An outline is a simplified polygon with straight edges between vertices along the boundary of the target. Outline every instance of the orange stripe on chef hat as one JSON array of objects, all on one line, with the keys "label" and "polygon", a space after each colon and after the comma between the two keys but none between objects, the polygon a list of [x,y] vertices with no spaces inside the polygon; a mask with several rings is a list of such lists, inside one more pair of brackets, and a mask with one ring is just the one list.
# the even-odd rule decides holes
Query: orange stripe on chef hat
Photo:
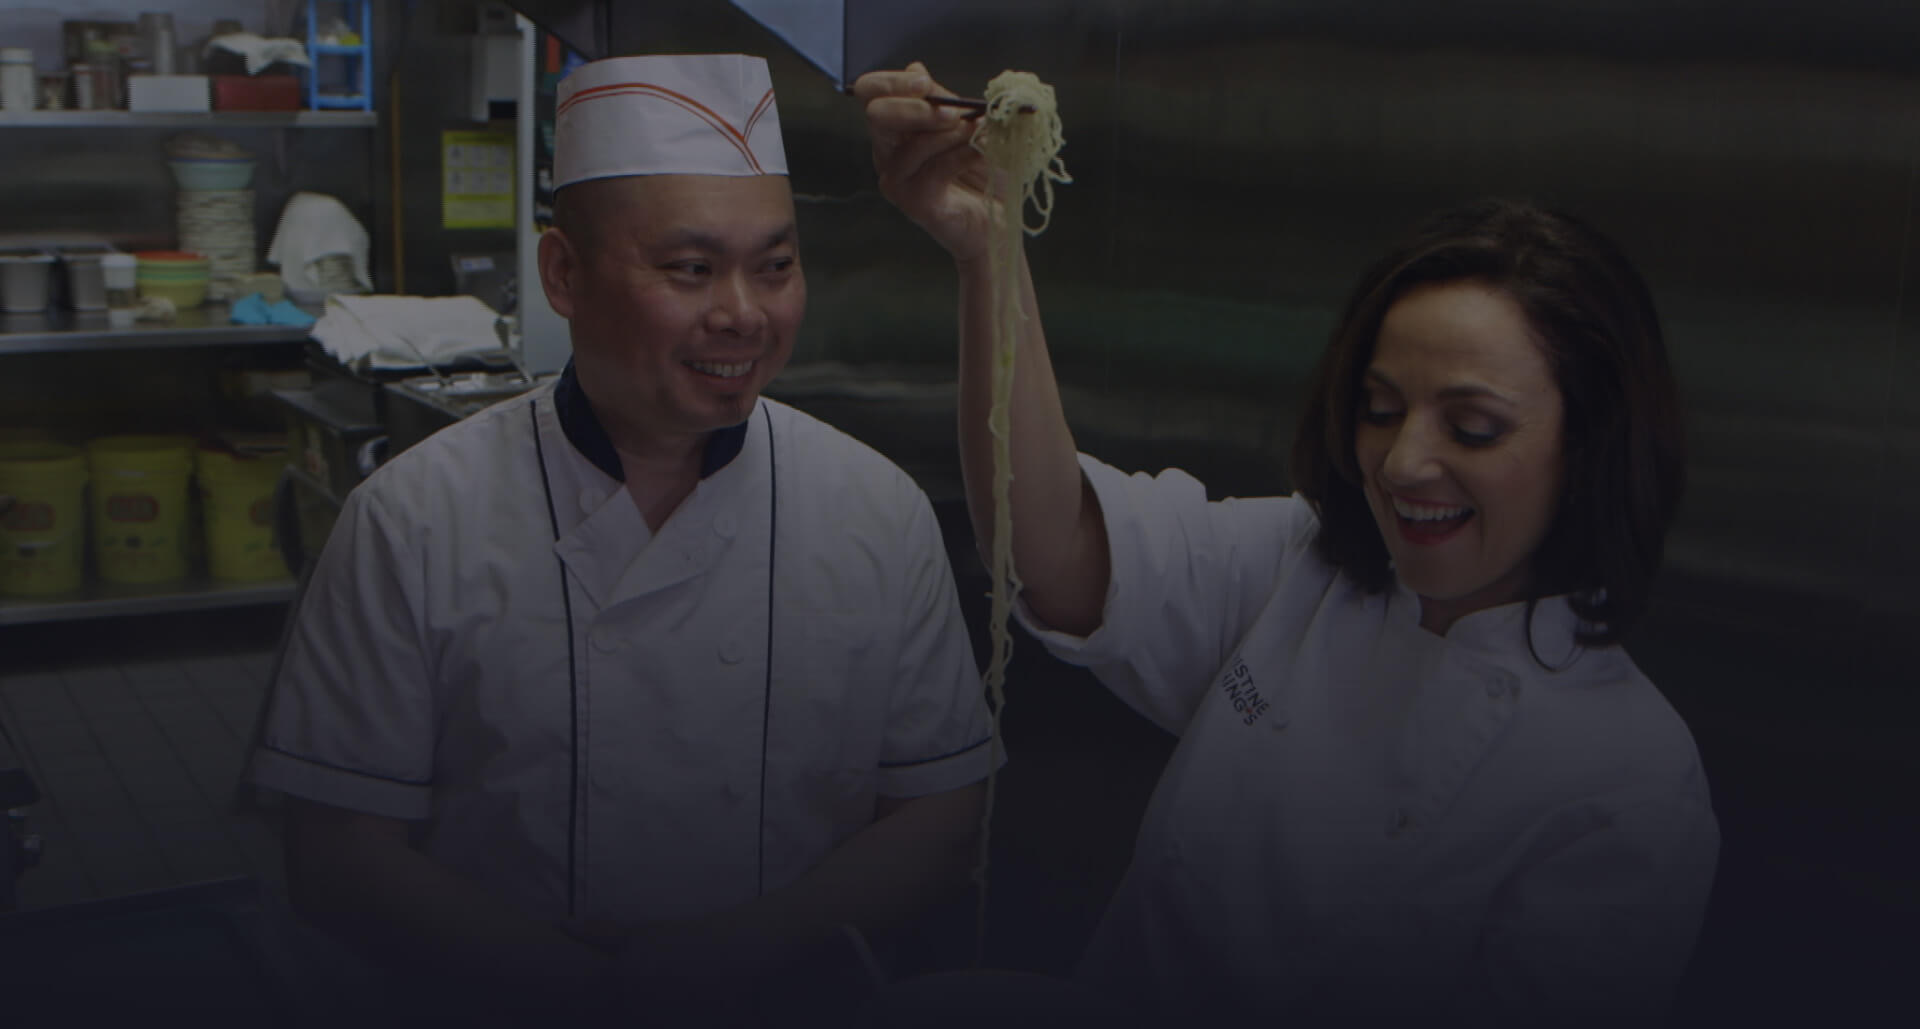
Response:
[{"label": "orange stripe on chef hat", "polygon": [[774,98],[774,89],[769,88],[756,107],[747,122],[742,134],[743,138],[750,138],[754,128],[759,120],[772,106]]},{"label": "orange stripe on chef hat", "polygon": [[749,120],[745,131],[735,128],[721,116],[691,97],[655,84],[632,82],[608,84],[581,90],[556,109],[556,119],[584,101],[627,95],[647,95],[672,103],[694,114],[740,151],[756,175],[766,173],[752,152],[746,133],[751,131],[754,124],[771,104],[773,92],[770,88]]}]

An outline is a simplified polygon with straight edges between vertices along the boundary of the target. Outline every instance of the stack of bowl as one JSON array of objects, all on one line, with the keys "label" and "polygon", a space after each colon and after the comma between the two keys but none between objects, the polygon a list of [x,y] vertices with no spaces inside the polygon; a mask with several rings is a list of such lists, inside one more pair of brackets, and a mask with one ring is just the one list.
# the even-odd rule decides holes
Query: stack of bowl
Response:
[{"label": "stack of bowl", "polygon": [[169,164],[181,191],[178,198],[178,228],[181,249],[206,256],[209,262],[208,298],[228,301],[239,297],[239,280],[255,271],[254,193],[249,189],[254,171],[254,160],[246,150],[224,140],[204,135],[178,136],[168,144]]},{"label": "stack of bowl", "polygon": [[210,261],[202,254],[162,251],[146,251],[135,254],[138,261],[136,276],[138,291],[142,297],[161,297],[169,300],[180,310],[198,307],[208,295]]}]

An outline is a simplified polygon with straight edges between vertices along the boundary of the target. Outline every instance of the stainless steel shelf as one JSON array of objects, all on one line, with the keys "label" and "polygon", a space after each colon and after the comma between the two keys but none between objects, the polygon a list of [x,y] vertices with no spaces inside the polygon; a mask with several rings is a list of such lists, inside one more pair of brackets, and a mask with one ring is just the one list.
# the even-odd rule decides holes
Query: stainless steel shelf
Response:
[{"label": "stainless steel shelf", "polygon": [[214,128],[218,127],[371,128],[378,125],[378,113],[367,111],[285,111],[139,112],[112,110],[73,110],[69,111],[30,111],[0,112],[0,128]]},{"label": "stainless steel shelf", "polygon": [[105,312],[77,312],[55,309],[33,314],[0,314],[0,355],[41,352],[90,351],[177,347],[292,343],[307,340],[309,329],[275,325],[255,326],[230,324],[227,305],[208,304],[181,312],[168,322],[140,322],[124,328],[110,326]]},{"label": "stainless steel shelf", "polygon": [[200,581],[145,587],[91,584],[78,595],[54,598],[0,598],[0,626],[58,622],[128,615],[140,615],[274,604],[291,601],[297,585],[291,579],[245,584]]}]

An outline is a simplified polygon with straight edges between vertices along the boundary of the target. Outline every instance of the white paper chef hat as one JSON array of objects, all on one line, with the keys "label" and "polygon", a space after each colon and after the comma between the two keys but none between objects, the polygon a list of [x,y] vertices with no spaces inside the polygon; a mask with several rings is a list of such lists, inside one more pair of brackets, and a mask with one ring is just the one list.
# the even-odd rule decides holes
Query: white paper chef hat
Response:
[{"label": "white paper chef hat", "polygon": [[657,174],[786,175],[788,171],[768,67],[763,58],[736,54],[717,55],[655,55],[608,58],[584,64],[560,82],[555,121],[555,189],[590,179]]}]

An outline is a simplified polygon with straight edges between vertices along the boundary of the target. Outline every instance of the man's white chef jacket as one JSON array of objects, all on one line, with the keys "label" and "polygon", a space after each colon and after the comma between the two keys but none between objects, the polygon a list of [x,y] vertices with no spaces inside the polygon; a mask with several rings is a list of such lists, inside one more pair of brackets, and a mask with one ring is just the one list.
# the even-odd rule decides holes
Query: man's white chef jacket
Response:
[{"label": "man's white chef jacket", "polygon": [[257,784],[338,807],[422,823],[417,840],[426,853],[544,920],[630,923],[715,913],[791,882],[873,819],[877,796],[908,798],[955,789],[985,779],[997,750],[941,535],[928,499],[906,474],[867,447],[805,414],[764,398],[744,425],[714,435],[699,485],[655,536],[619,480],[620,462],[569,372],[559,380],[445,429],[385,465],[350,495],[301,599],[249,771]]}]

